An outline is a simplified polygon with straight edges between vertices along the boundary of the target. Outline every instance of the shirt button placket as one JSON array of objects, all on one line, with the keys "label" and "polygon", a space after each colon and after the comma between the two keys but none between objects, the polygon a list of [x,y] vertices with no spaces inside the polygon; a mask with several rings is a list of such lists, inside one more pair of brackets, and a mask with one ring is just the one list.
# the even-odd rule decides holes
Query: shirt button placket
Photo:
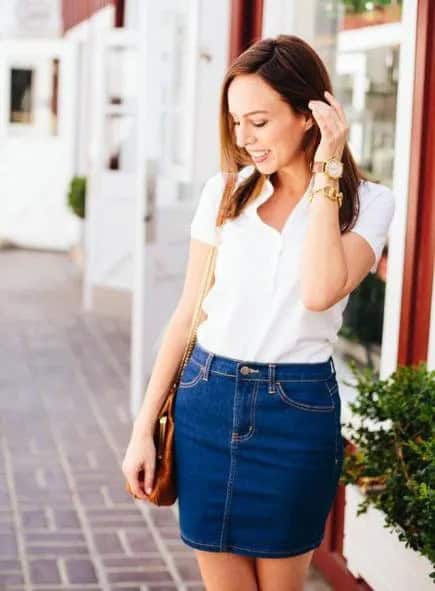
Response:
[{"label": "shirt button placket", "polygon": [[273,292],[275,291],[279,265],[280,261],[280,257],[283,246],[282,238],[283,237],[279,236],[275,247],[275,251],[273,254],[274,258],[274,262],[272,268],[272,281],[271,288]]}]

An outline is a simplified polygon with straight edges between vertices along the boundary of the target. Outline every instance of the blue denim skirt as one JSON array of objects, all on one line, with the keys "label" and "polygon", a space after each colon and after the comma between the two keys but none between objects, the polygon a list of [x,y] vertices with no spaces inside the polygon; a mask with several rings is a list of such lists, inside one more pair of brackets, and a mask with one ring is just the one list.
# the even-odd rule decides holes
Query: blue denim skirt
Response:
[{"label": "blue denim skirt", "polygon": [[341,403],[333,360],[311,363],[265,363],[239,360],[214,354],[196,342],[188,362],[183,371],[176,394],[174,444],[180,532],[181,540],[193,548],[216,552],[231,552],[242,555],[264,557],[284,557],[303,553],[320,545],[324,536],[325,523],[335,497],[343,461],[343,444],[340,419]]}]

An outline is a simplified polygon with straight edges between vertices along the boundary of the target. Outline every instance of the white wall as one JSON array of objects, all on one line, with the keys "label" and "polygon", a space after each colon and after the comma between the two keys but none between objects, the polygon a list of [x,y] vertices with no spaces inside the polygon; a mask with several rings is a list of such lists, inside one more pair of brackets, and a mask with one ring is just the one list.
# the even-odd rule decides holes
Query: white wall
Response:
[{"label": "white wall", "polygon": [[77,86],[79,90],[77,97],[76,140],[76,172],[80,175],[86,175],[90,164],[90,151],[92,147],[90,140],[92,109],[91,91],[93,74],[92,70],[93,40],[98,31],[108,30],[113,26],[114,12],[113,6],[109,5],[100,10],[87,19],[66,32],[65,38],[77,44],[79,53],[77,71]]},{"label": "white wall", "polygon": [[2,0],[0,3],[0,38],[16,38],[20,37],[27,38],[44,38],[57,37],[61,36],[62,32],[61,0]]},{"label": "white wall", "polygon": [[[74,173],[75,74],[76,62],[75,45],[61,39],[0,40],[0,151],[2,194],[2,214],[0,218],[0,237],[20,246],[64,250],[76,242],[79,229],[78,219],[69,209],[66,202],[69,182]],[[32,69],[33,121],[23,123],[9,122],[11,68]],[[51,124],[53,117],[50,107],[54,58],[60,61],[59,71],[57,133],[53,134]]]}]

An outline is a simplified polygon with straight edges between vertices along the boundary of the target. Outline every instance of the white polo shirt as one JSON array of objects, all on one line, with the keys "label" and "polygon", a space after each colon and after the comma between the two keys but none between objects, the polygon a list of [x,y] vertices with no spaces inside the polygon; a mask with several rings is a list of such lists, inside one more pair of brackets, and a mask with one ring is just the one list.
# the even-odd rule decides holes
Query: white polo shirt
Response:
[{"label": "white polo shirt", "polygon": [[[218,246],[214,283],[203,301],[203,308],[208,317],[198,326],[197,340],[204,348],[217,354],[245,361],[272,362],[325,362],[332,353],[349,295],[325,311],[313,311],[306,308],[301,301],[300,284],[301,251],[309,217],[308,190],[292,210],[281,233],[266,223],[257,214],[257,207],[269,198],[275,188],[268,178],[260,194],[242,212],[236,219],[228,220],[219,228],[214,225],[224,187],[224,178],[220,171],[207,181],[201,193],[190,227],[190,237]],[[375,252],[376,260],[370,271],[375,272],[385,243],[395,207],[394,196],[389,187],[364,180],[359,187],[360,209],[358,220],[352,230],[365,238]],[[249,165],[239,172],[238,183],[253,171],[254,165]]]}]

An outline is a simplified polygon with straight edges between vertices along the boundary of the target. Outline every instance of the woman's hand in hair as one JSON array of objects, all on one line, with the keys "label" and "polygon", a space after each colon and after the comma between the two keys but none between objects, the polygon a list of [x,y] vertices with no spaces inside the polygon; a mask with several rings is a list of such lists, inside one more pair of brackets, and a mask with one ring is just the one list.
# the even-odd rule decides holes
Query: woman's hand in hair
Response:
[{"label": "woman's hand in hair", "polygon": [[325,91],[325,96],[329,103],[323,101],[315,100],[309,101],[308,106],[311,110],[314,118],[318,125],[321,133],[321,139],[317,148],[314,159],[316,161],[326,160],[332,157],[341,159],[347,139],[349,128],[342,106],[328,91]]}]

